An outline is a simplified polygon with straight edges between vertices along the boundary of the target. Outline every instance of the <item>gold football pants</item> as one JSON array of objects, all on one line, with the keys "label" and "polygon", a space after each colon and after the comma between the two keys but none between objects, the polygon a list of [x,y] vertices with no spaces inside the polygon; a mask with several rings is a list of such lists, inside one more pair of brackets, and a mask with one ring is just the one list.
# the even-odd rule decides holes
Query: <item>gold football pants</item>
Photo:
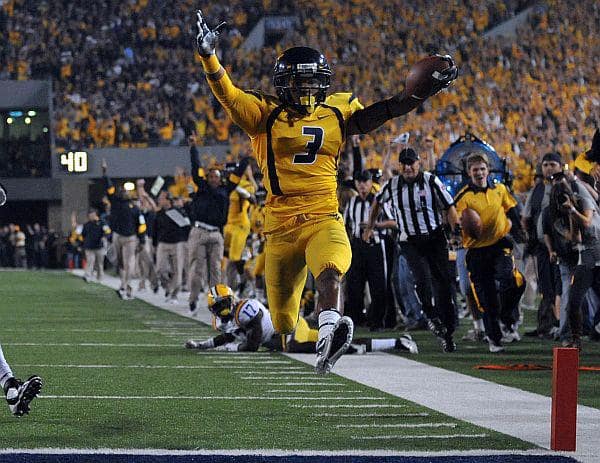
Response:
[{"label": "gold football pants", "polygon": [[307,267],[317,279],[323,270],[331,268],[344,275],[351,263],[351,250],[342,217],[338,214],[303,214],[281,222],[267,237],[265,249],[265,283],[271,316],[275,330],[281,334],[288,334],[293,331],[298,320],[300,302],[307,275]]}]

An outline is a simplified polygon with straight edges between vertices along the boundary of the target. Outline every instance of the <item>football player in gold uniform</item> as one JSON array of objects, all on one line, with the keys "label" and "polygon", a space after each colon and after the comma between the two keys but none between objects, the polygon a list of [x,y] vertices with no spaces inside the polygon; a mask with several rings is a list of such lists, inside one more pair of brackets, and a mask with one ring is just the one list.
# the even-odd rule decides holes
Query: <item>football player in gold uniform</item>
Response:
[{"label": "football player in gold uniform", "polygon": [[[326,58],[319,51],[306,47],[295,47],[287,50],[276,60],[273,81],[278,96],[243,90],[235,86],[215,55],[215,49],[222,22],[211,31],[199,10],[197,16],[197,45],[206,77],[211,90],[233,121],[250,136],[254,155],[263,174],[267,192],[265,228],[265,283],[274,329],[282,335],[292,333],[298,320],[300,300],[307,275],[307,267],[315,277],[318,291],[319,333],[315,371],[325,375],[352,342],[353,326],[351,319],[341,315],[340,281],[351,263],[351,252],[342,217],[338,211],[336,175],[341,147],[347,136],[370,132],[392,118],[405,114],[418,106],[428,95],[413,96],[402,93],[364,108],[351,93],[326,94],[332,74]],[[449,69],[431,76],[431,95],[449,85],[457,76],[457,70],[449,56]]]},{"label": "football player in gold uniform", "polygon": [[[251,227],[250,218],[249,216],[251,203],[256,190],[256,184],[252,175],[252,167],[248,166],[244,175],[235,189],[229,194],[229,205],[227,218],[227,222],[224,228],[224,244],[225,252],[228,260],[226,271],[226,278],[229,286],[233,288],[238,288],[243,284],[242,280],[244,276],[244,261],[242,256]],[[238,285],[237,280],[240,280]]]}]

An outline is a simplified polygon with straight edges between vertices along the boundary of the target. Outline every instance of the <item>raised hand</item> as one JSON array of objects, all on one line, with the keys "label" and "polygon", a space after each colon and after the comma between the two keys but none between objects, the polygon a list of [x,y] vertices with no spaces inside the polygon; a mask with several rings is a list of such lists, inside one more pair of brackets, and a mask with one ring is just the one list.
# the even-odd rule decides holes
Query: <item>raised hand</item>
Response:
[{"label": "raised hand", "polygon": [[431,96],[436,94],[443,89],[448,87],[458,76],[458,69],[450,55],[444,55],[441,57],[449,63],[449,67],[446,69],[440,72],[437,71],[432,74],[432,78],[434,82],[432,90]]},{"label": "raised hand", "polygon": [[196,24],[198,29],[196,39],[198,51],[201,56],[206,57],[215,54],[215,48],[220,31],[226,24],[226,22],[222,22],[211,30],[208,26],[202,14],[201,10],[197,10],[197,20]]}]

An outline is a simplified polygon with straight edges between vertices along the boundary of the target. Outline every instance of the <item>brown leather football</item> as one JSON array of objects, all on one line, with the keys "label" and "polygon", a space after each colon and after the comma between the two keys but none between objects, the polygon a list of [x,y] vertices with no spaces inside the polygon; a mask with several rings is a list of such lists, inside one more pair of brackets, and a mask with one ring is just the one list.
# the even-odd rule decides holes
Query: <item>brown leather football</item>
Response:
[{"label": "brown leather football", "polygon": [[449,61],[440,55],[431,55],[419,61],[412,66],[406,78],[405,88],[405,92],[409,95],[419,99],[425,99],[431,94],[435,81],[433,77],[433,72],[440,72],[450,67]]},{"label": "brown leather football", "polygon": [[480,216],[475,210],[470,208],[467,208],[462,212],[460,220],[461,226],[465,234],[474,239],[479,239],[482,234],[482,221]]}]

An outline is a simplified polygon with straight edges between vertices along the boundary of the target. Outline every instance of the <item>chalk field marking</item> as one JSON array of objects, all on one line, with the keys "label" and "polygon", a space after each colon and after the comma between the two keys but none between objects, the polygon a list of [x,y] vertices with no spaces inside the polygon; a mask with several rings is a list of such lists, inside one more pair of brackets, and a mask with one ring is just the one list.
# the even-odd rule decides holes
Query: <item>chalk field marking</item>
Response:
[{"label": "chalk field marking", "polygon": [[133,347],[137,348],[154,347],[154,348],[161,347],[183,347],[179,344],[145,344],[123,343],[24,343],[18,342],[16,343],[3,343],[3,345],[17,346],[42,347]]},{"label": "chalk field marking", "polygon": [[457,423],[408,423],[386,424],[381,424],[375,423],[373,424],[345,424],[335,425],[334,427],[339,429],[344,428],[405,428],[409,429],[416,428],[438,428],[442,427],[451,428],[456,428]]},{"label": "chalk field marking", "polygon": [[[81,329],[69,328],[39,329],[35,329],[36,332],[59,333],[67,332],[72,333],[72,332],[87,333],[161,333],[155,329]],[[0,332],[31,332],[31,328],[8,328],[6,329],[0,329]]]},{"label": "chalk field marking", "polygon": [[[326,389],[318,390],[294,389],[272,389],[264,392],[271,393],[299,393],[297,394],[306,393],[338,393],[342,392],[347,393],[359,393],[365,391],[359,390],[345,390],[341,391],[338,389],[334,389],[330,390]],[[325,385],[316,385],[319,386],[327,386]]]},{"label": "chalk field marking", "polygon": [[396,404],[364,404],[360,405],[346,404],[334,405],[330,404],[326,405],[320,405],[316,404],[312,405],[304,405],[292,404],[288,407],[295,408],[322,408],[326,409],[335,408],[371,408],[406,408],[408,405]]},{"label": "chalk field marking", "polygon": [[445,439],[468,438],[483,438],[488,437],[488,434],[481,433],[483,434],[458,434],[436,435],[414,435],[410,436],[406,435],[392,435],[370,436],[351,436],[350,438],[353,440],[381,440],[400,439],[404,440],[421,439]]},{"label": "chalk field marking", "polygon": [[[144,365],[75,365],[61,364],[57,365],[49,364],[14,364],[13,367],[26,367],[55,368],[91,369],[175,369],[210,370],[216,370],[221,369],[234,370],[240,370],[239,373],[243,373],[247,372],[247,369],[243,367],[233,366],[221,367],[213,365]],[[288,372],[281,372],[286,374]]]},{"label": "chalk field marking", "polygon": [[[25,449],[1,448],[0,455],[22,454],[61,455],[128,455],[143,456],[147,455],[154,456],[209,456],[218,455],[239,456],[243,455],[264,456],[289,456],[291,451],[282,449],[206,449],[184,450],[162,449],[98,448],[91,449],[79,448],[45,448]],[[541,449],[523,450],[495,450],[489,449],[433,451],[415,451],[399,452],[395,450],[386,450],[347,449],[334,451],[322,450],[294,450],[292,454],[302,456],[328,456],[332,457],[347,456],[388,456],[392,457],[403,456],[426,457],[472,456],[509,455],[543,455],[556,456],[556,453]]]},{"label": "chalk field marking", "polygon": [[303,382],[282,382],[278,383],[262,383],[262,385],[271,386],[326,386],[337,386],[341,387],[343,386],[347,386],[347,384],[343,383],[336,383],[316,384],[308,382],[301,383]]},{"label": "chalk field marking", "polygon": [[[272,370],[267,370],[269,371],[261,372],[261,377],[256,377],[250,376],[244,377],[241,379],[274,379],[273,376],[279,376],[280,372]],[[290,375],[303,376],[315,376],[317,379],[320,376],[316,376],[314,372],[307,371],[303,368],[300,369],[304,371],[291,372],[291,371],[286,374]]]},{"label": "chalk field marking", "polygon": [[295,400],[340,400],[344,401],[363,400],[371,400],[375,401],[387,399],[383,397],[338,396],[309,397],[287,396],[278,396],[274,397],[268,396],[107,396],[85,395],[39,395],[37,399],[58,400]]},{"label": "chalk field marking", "polygon": [[400,413],[396,414],[376,413],[366,413],[348,414],[326,413],[314,413],[313,416],[318,417],[330,417],[359,418],[368,418],[372,417],[377,418],[386,418],[409,417],[426,417],[430,414],[422,412],[423,413]]},{"label": "chalk field marking", "polygon": [[240,376],[240,379],[249,380],[301,380],[314,379],[309,377],[311,374],[314,378],[315,382],[323,383],[327,383],[331,379],[321,377],[316,375],[315,373],[311,373],[307,376],[297,376],[289,372],[285,372],[276,376]]},{"label": "chalk field marking", "polygon": [[242,360],[238,361],[234,360],[227,360],[219,361],[213,360],[213,363],[220,363],[225,365],[248,364],[248,365],[253,364],[259,364],[257,365],[266,364],[292,365],[292,362],[287,361],[283,360],[275,360],[253,361],[246,361]]}]

